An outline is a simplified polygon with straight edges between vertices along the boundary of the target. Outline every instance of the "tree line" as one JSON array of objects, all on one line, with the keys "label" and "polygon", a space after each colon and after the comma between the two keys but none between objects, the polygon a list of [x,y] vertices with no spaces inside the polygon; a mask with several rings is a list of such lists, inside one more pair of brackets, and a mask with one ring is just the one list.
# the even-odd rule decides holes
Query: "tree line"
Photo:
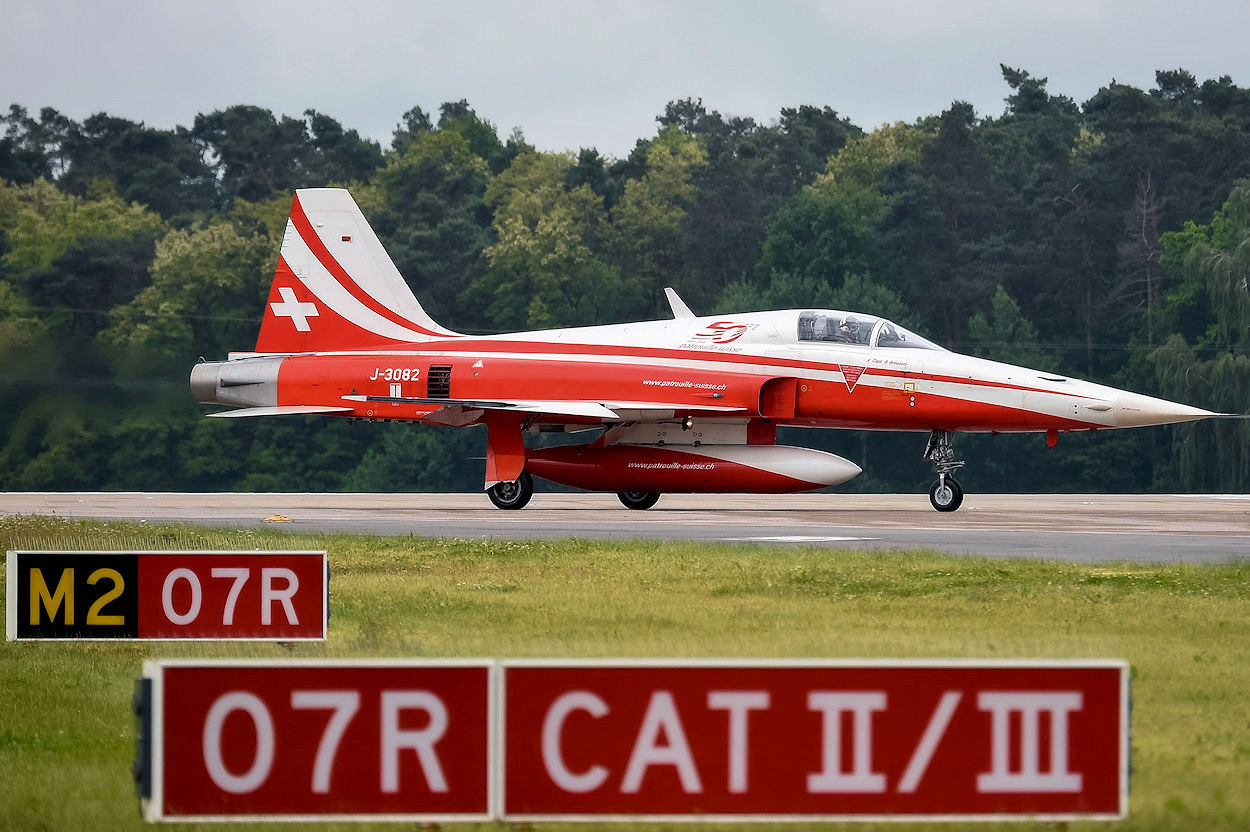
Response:
[{"label": "tree line", "polygon": [[[695,98],[670,102],[625,158],[606,157],[593,148],[561,153],[538,152],[517,129],[505,138],[465,101],[443,103],[435,116],[416,106],[400,117],[387,148],[311,108],[297,118],[243,105],[196,116],[192,125],[165,131],[101,112],[79,123],[47,107],[36,114],[12,104],[0,130],[0,489],[431,490],[479,488],[484,437],[474,432],[320,419],[206,420],[185,386],[191,362],[253,345],[294,188],[348,186],[427,312],[454,330],[483,333],[666,317],[663,287],[673,285],[697,313],[824,306],[888,316],[953,349],[1099,381],[1228,413],[1250,411],[1250,92],[1227,77],[1200,82],[1185,70],[1160,71],[1149,91],[1111,81],[1083,105],[1048,90],[1046,79],[1004,66],[1005,107],[999,116],[982,116],[959,100],[940,113],[865,131],[826,105],[786,108],[768,124],[711,111]],[[1168,428],[1065,435],[1053,450],[1035,436],[963,437],[969,490],[1246,490],[1250,480],[1250,426],[1224,421]],[[929,481],[921,435],[794,431],[781,440],[835,450],[865,467],[851,489],[915,491]]]}]

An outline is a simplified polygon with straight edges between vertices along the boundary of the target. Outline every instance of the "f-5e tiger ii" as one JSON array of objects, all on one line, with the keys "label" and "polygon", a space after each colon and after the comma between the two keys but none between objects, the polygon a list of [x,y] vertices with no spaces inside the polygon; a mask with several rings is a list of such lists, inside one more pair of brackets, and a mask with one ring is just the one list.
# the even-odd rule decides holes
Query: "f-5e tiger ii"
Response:
[{"label": "f-5e tiger ii", "polygon": [[[835,486],[861,473],[856,463],[824,451],[776,444],[780,426],[928,432],[924,457],[937,468],[929,499],[937,511],[955,511],[964,499],[951,437],[960,432],[1041,432],[1053,444],[1059,432],[1161,425],[1216,416],[1210,411],[1076,379],[952,352],[880,316],[811,308],[698,317],[668,288],[674,319],[483,336],[460,335],[439,325],[424,311],[346,189],[297,190],[255,349],[194,366],[189,382],[195,399],[237,408],[209,415],[231,417],[301,414],[458,427],[487,426],[485,489],[496,507],[517,510],[530,502],[534,477],[594,491],[615,492],[628,509],[649,509],[663,493],[786,493]],[[527,433],[588,431],[590,442],[549,448],[527,448]]]}]

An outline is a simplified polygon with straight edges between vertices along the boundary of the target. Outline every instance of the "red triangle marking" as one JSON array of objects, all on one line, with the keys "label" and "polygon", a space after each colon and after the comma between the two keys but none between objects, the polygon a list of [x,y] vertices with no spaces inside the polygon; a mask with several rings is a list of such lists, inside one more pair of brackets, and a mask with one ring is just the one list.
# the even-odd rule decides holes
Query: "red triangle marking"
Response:
[{"label": "red triangle marking", "polygon": [[849,392],[853,392],[854,388],[865,371],[865,367],[860,367],[840,364],[839,367],[844,376],[844,380],[847,386]]}]

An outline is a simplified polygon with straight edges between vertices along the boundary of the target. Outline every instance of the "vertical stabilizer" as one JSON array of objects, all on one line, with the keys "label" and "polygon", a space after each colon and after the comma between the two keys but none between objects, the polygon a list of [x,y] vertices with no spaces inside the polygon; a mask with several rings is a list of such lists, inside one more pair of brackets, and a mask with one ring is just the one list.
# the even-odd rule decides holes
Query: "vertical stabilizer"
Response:
[{"label": "vertical stabilizer", "polygon": [[256,352],[289,353],[396,346],[457,335],[435,323],[419,304],[348,191],[341,189],[301,189],[296,192],[256,347]]}]

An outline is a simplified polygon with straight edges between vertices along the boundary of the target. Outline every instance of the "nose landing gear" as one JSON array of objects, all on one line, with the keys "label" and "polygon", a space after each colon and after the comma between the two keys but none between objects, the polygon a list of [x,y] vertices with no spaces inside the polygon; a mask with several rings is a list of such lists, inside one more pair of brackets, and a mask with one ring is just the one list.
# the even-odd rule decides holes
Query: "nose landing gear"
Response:
[{"label": "nose landing gear", "polygon": [[931,503],[935,509],[941,512],[951,512],[957,510],[962,503],[964,494],[962,488],[952,476],[945,474],[939,474],[939,479],[931,486],[929,494]]},{"label": "nose landing gear", "polygon": [[931,434],[924,453],[924,459],[934,464],[939,478],[931,487],[929,495],[932,506],[939,512],[952,512],[958,509],[962,503],[964,495],[962,488],[952,474],[964,466],[966,462],[955,460],[950,431],[934,430]]}]

